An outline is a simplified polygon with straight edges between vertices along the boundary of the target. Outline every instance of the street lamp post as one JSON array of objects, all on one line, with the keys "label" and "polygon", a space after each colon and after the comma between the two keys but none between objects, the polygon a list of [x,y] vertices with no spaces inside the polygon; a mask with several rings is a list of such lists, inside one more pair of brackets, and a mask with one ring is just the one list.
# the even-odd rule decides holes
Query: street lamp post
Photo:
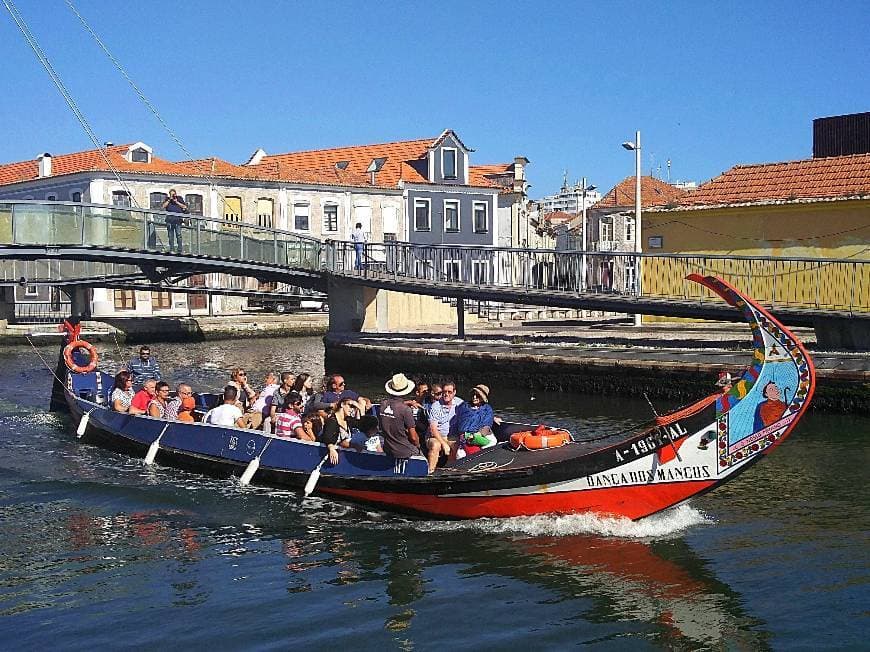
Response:
[{"label": "street lamp post", "polygon": [[587,262],[586,251],[588,246],[587,229],[587,209],[586,200],[587,192],[597,189],[595,185],[587,185],[587,180],[585,176],[582,179],[582,207],[581,211],[582,215],[582,242],[581,269],[581,290],[585,290],[587,283]]},{"label": "street lamp post", "polygon": [[[635,251],[639,255],[642,251],[641,228],[642,224],[641,187],[641,142],[640,131],[636,131],[636,137],[634,142],[625,142],[621,145],[627,150],[635,152]],[[641,257],[638,255],[635,260],[635,279],[636,297],[641,297]],[[636,313],[634,317],[634,324],[639,327],[642,323],[642,314]]]}]

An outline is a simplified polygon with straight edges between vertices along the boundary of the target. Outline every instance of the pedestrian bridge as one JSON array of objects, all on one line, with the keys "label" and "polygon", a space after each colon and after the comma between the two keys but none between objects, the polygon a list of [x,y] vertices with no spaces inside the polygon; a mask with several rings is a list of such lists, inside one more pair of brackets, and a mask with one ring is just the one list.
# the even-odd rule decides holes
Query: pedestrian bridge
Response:
[{"label": "pedestrian bridge", "polygon": [[[101,287],[181,288],[192,275],[217,272],[329,291],[335,320],[342,318],[335,304],[370,302],[372,292],[381,291],[457,299],[460,314],[468,302],[497,302],[689,318],[736,319],[736,313],[705,289],[684,279],[690,273],[712,274],[724,278],[772,310],[785,324],[802,325],[870,323],[870,260],[733,256],[690,254],[642,254],[605,251],[588,252],[439,245],[417,245],[401,242],[367,243],[360,252],[350,242],[318,240],[304,235],[232,220],[186,215],[181,228],[182,250],[169,250],[165,214],[160,211],[59,202],[0,201],[0,283],[41,283]],[[30,263],[31,274],[22,273],[21,261]],[[225,288],[196,288],[200,291],[232,291]],[[369,288],[369,301],[359,290]]]}]

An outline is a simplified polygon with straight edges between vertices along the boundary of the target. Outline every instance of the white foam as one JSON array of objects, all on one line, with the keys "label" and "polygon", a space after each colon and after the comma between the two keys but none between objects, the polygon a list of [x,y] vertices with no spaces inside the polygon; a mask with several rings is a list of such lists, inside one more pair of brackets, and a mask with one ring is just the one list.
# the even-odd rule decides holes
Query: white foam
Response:
[{"label": "white foam", "polygon": [[563,515],[547,515],[501,519],[482,519],[453,522],[431,521],[416,524],[418,528],[431,531],[446,531],[462,529],[470,529],[497,534],[517,534],[535,536],[563,536],[584,534],[633,539],[668,539],[691,527],[713,522],[703,512],[687,505],[682,505],[635,522],[624,517],[610,517],[591,514]]}]

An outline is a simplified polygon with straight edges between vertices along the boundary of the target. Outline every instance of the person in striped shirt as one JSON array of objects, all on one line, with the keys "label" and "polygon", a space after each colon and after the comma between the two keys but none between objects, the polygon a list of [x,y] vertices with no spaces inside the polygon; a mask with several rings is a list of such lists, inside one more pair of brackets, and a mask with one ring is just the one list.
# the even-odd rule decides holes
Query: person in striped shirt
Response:
[{"label": "person in striped shirt", "polygon": [[292,391],[286,395],[282,411],[275,414],[275,433],[277,437],[288,439],[293,438],[311,441],[313,440],[306,432],[303,426],[301,418],[301,413],[303,402],[302,396],[298,392]]}]

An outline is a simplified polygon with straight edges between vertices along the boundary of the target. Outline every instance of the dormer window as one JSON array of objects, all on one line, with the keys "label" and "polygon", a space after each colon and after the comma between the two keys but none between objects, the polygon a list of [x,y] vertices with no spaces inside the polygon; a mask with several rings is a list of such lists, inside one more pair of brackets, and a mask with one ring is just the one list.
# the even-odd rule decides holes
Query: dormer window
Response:
[{"label": "dormer window", "polygon": [[130,163],[151,163],[153,156],[153,149],[145,143],[140,141],[130,145],[126,152],[125,151],[124,156]]},{"label": "dormer window", "polygon": [[131,161],[135,163],[150,163],[150,153],[146,149],[142,148],[138,148],[131,151]]},{"label": "dormer window", "polygon": [[457,178],[457,153],[456,149],[448,148],[442,148],[442,163],[443,177],[446,179],[453,179]]}]

